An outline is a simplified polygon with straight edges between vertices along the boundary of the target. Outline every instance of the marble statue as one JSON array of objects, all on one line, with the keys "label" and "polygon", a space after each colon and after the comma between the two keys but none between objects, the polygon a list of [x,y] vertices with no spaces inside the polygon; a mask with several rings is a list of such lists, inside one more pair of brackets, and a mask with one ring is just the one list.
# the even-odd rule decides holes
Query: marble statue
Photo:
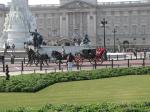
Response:
[{"label": "marble statue", "polygon": [[34,18],[29,9],[28,5],[27,0],[12,0],[11,3],[10,11],[7,15],[5,19],[5,22],[2,36],[0,38],[0,46],[1,48],[4,47],[4,44],[8,43],[11,47],[14,43],[15,47],[16,48],[22,48],[24,47],[24,43],[27,42],[30,37],[30,32],[28,31],[35,31],[36,28],[37,30],[36,22],[35,18]]}]

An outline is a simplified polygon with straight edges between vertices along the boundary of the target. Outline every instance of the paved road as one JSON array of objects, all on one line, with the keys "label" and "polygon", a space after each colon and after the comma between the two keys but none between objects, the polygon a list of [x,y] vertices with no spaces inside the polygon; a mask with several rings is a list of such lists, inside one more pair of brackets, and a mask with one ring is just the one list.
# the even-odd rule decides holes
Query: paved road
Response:
[{"label": "paved road", "polygon": [[[22,73],[24,74],[28,73],[41,72],[43,73],[48,72],[58,72],[67,71],[67,65],[65,64],[61,65],[61,70],[57,70],[59,69],[58,64],[53,63],[49,63],[49,66],[43,66],[43,71],[40,71],[40,67],[38,66],[33,65],[31,66],[26,66],[26,64],[23,65],[24,68],[22,69],[25,71],[21,72],[22,70],[21,60],[22,61],[24,60],[23,57],[26,56],[25,53],[25,51],[19,51],[15,53],[17,58],[15,60],[15,64],[10,64],[10,59],[9,55],[6,59],[6,63],[4,64],[8,64],[11,76],[12,75],[18,75]],[[143,62],[145,66],[149,66],[150,64],[149,55],[150,53],[147,53],[146,58],[148,59],[144,60],[143,61],[144,56],[144,52],[143,54],[142,52],[137,54],[137,57],[134,56],[133,53],[127,53],[127,55],[125,59],[134,59],[134,60],[130,60],[128,63],[128,60],[124,60],[124,57],[118,59],[119,61],[106,61],[102,63],[104,64],[98,64],[97,67],[98,69],[103,68],[108,68],[108,67],[112,68],[112,62],[113,64],[114,69],[116,67],[126,67],[130,66],[134,67],[143,66]],[[81,65],[81,70],[92,70],[94,68],[92,64],[88,62],[84,62],[82,66]],[[3,72],[3,66],[0,62],[0,75],[2,76],[6,74],[4,73]],[[77,69],[77,68],[75,65],[73,68],[73,71],[76,71]],[[4,52],[0,52],[0,54],[2,53]],[[138,58],[138,60],[135,60],[136,59]],[[115,59],[116,60],[117,60],[117,58]],[[26,60],[27,62],[27,59]]]},{"label": "paved road", "polygon": [[[43,72],[41,73],[54,72],[63,72],[67,71],[67,67],[66,63],[62,64],[61,66],[61,70],[59,70],[59,68],[58,64],[53,63],[49,63],[49,66],[45,65],[42,67],[42,71],[40,71],[40,66],[30,65],[32,66],[26,66],[26,64],[23,65],[23,73],[22,71],[22,67],[21,63],[9,64],[11,63],[5,63],[8,64],[10,73],[12,75],[18,75],[22,73],[24,74],[37,72],[39,73]],[[150,60],[128,60],[130,61],[126,60],[122,60],[120,61],[106,61],[102,63],[104,64],[99,64],[97,65],[97,69],[106,68],[112,68],[112,64],[113,64],[113,68],[124,67],[128,67],[128,66],[132,67],[136,67],[143,66],[143,62],[145,66],[150,66]],[[82,70],[90,70],[94,69],[94,67],[91,63],[87,62],[84,62],[82,66],[79,68]],[[2,76],[6,74],[4,73],[3,72],[3,65],[0,65],[0,75]],[[75,65],[74,64],[73,71],[77,71],[77,66]]]}]

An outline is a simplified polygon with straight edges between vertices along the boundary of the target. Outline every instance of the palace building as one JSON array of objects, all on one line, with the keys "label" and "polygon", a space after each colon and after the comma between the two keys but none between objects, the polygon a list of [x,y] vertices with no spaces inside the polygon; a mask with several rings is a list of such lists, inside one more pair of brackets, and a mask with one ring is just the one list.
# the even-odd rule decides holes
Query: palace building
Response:
[{"label": "palace building", "polygon": [[[112,48],[114,45],[114,38],[115,40],[115,45],[118,49],[118,47],[128,47],[132,48],[137,47],[141,47],[143,48],[150,47],[150,2],[146,1],[132,2],[118,2],[110,3],[112,2],[104,3],[98,3],[97,0],[60,0],[60,5],[38,5],[30,6],[30,8],[37,21],[38,32],[40,32],[49,45],[71,45],[75,39],[79,39],[83,40],[86,34],[89,38],[92,46],[104,46],[104,27],[101,22],[102,22],[104,18],[108,22],[105,25],[105,43],[107,48]],[[9,6],[6,6],[2,4],[0,6],[0,34],[2,34],[3,26],[5,19],[5,17],[9,10]],[[114,34],[114,28],[116,31]]]}]

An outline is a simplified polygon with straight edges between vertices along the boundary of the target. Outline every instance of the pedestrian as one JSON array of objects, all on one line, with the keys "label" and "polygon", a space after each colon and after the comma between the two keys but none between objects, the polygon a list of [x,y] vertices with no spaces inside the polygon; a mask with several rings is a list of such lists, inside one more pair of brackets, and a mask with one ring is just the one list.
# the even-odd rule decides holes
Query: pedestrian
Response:
[{"label": "pedestrian", "polygon": [[12,52],[15,52],[15,44],[12,44]]},{"label": "pedestrian", "polygon": [[6,65],[6,80],[9,80],[10,78],[8,65]]},{"label": "pedestrian", "polygon": [[14,64],[14,61],[15,57],[12,52],[11,57],[11,64]]},{"label": "pedestrian", "polygon": [[73,57],[72,53],[68,53],[70,54],[67,56],[68,69],[68,71],[72,71],[73,64],[74,56]]}]

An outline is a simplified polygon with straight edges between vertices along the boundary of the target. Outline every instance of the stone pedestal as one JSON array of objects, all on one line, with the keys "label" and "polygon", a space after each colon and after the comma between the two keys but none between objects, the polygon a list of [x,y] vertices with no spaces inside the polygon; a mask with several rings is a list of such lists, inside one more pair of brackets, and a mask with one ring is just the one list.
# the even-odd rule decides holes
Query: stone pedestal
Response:
[{"label": "stone pedestal", "polygon": [[29,36],[29,32],[25,31],[8,31],[8,35],[7,44],[9,44],[11,47],[14,43],[16,49],[17,48],[24,48],[24,42],[27,42],[27,38],[28,39],[30,35]]},{"label": "stone pedestal", "polygon": [[7,30],[8,39],[7,37],[7,44],[10,46],[12,46],[14,43],[15,47],[16,48],[20,48],[18,49],[24,48],[24,42],[28,42],[26,41],[28,40],[30,36],[29,29],[28,30],[27,25],[22,23],[23,24],[20,24],[13,22],[11,26],[11,28],[10,26]]}]

